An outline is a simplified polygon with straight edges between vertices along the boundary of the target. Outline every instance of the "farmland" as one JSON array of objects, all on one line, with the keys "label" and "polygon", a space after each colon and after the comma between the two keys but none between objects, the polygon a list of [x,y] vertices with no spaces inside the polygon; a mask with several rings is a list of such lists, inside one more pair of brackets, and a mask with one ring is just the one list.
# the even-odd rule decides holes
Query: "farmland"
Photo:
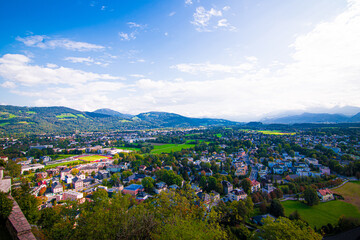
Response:
[{"label": "farmland", "polygon": [[318,228],[329,223],[333,224],[337,223],[339,217],[343,215],[346,216],[360,218],[360,213],[354,205],[341,201],[332,201],[324,203],[311,207],[301,202],[297,201],[286,201],[282,203],[285,209],[285,215],[288,216],[293,212],[297,210],[302,218],[309,223],[312,227],[316,227]]}]

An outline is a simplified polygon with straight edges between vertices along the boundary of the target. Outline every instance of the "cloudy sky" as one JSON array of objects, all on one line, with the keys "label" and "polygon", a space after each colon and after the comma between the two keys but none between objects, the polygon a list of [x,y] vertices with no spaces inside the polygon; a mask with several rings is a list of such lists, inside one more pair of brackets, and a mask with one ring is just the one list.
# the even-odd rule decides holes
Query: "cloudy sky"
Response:
[{"label": "cloudy sky", "polygon": [[166,111],[194,117],[216,117],[242,121],[257,120],[267,116],[285,111],[348,106],[360,106],[360,0],[354,0],[151,0],[96,0],[92,1],[78,0],[13,0],[0,2],[0,104],[27,106],[63,106],[90,111],[100,108],[109,108],[125,113],[135,114],[148,111]]}]

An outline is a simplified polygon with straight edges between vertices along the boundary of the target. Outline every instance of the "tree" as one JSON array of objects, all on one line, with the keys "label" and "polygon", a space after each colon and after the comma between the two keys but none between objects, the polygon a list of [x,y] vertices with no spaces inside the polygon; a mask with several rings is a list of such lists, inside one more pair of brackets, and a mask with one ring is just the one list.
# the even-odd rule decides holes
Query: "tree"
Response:
[{"label": "tree", "polygon": [[305,239],[312,240],[321,240],[322,236],[314,231],[313,229],[301,221],[292,221],[284,217],[280,217],[274,221],[272,218],[269,217],[263,220],[264,225],[258,229],[252,239],[256,240],[260,239],[275,240],[286,240],[290,239],[295,240],[301,240]]},{"label": "tree", "polygon": [[278,199],[274,199],[274,201],[273,199],[270,205],[270,214],[271,214],[276,217],[285,216],[284,212],[284,208],[281,203]]},{"label": "tree", "polygon": [[3,220],[4,220],[11,214],[13,206],[13,200],[8,197],[9,195],[9,193],[5,193],[0,191],[0,223],[2,219]]},{"label": "tree", "polygon": [[131,171],[127,170],[128,171],[123,171],[122,174],[122,180],[126,179],[127,178],[133,174]]},{"label": "tree", "polygon": [[8,162],[7,160],[7,164],[5,170],[9,172],[8,173],[11,177],[16,178],[16,177],[20,177],[21,171],[21,165],[16,163],[17,162],[9,160]]},{"label": "tree", "polygon": [[307,205],[311,206],[316,205],[319,203],[319,198],[317,194],[316,190],[311,187],[307,187],[304,192],[303,194],[304,196],[305,202],[306,200]]},{"label": "tree", "polygon": [[144,190],[148,192],[151,191],[154,187],[155,180],[153,178],[149,177],[145,177],[141,182],[143,187],[146,189]]},{"label": "tree", "polygon": [[248,178],[246,178],[241,181],[241,186],[244,190],[245,192],[249,194],[251,191],[251,180]]},{"label": "tree", "polygon": [[292,220],[301,220],[301,217],[298,211],[296,209],[294,212],[289,215],[289,219]]},{"label": "tree", "polygon": [[74,176],[75,176],[79,173],[79,169],[75,168],[71,170],[71,174]]}]

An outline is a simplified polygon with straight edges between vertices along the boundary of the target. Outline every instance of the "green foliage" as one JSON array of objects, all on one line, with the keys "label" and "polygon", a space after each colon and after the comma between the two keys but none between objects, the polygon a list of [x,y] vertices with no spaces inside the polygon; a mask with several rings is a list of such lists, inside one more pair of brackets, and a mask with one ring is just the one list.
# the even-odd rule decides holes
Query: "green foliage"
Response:
[{"label": "green foliage", "polygon": [[284,208],[281,203],[278,199],[273,199],[275,200],[271,200],[273,201],[271,202],[269,211],[270,213],[271,214],[276,217],[285,216]]},{"label": "green foliage", "polygon": [[307,187],[304,192],[303,195],[304,193],[304,198],[306,202],[309,206],[311,206],[319,204],[319,200],[320,201],[318,196],[316,190],[311,187]]},{"label": "green foliage", "polygon": [[8,161],[7,160],[7,164],[5,168],[5,169],[12,178],[16,178],[20,176],[21,172],[21,165],[18,164],[14,161],[10,161],[12,160]]},{"label": "green foliage", "polygon": [[269,217],[263,220],[264,224],[254,235],[252,239],[282,240],[286,240],[290,239],[295,240],[302,240],[306,239],[311,240],[321,240],[322,236],[314,231],[312,228],[300,221],[292,221],[286,218],[281,217],[274,221],[274,220]]},{"label": "green foliage", "polygon": [[144,190],[148,192],[151,191],[154,187],[155,180],[153,178],[149,177],[145,177],[141,182],[143,187],[146,189]]},{"label": "green foliage", "polygon": [[29,223],[34,224],[37,222],[40,217],[40,213],[38,209],[38,208],[41,203],[41,201],[36,197],[31,194],[30,193],[28,183],[26,182],[21,185],[21,188],[16,188],[12,190],[12,195],[18,204],[20,208],[24,214]]},{"label": "green foliage", "polygon": [[4,220],[5,219],[11,214],[13,206],[13,200],[8,197],[9,195],[10,194],[6,193],[0,191],[0,220]]},{"label": "green foliage", "polygon": [[246,178],[241,181],[241,186],[245,192],[249,194],[251,191],[251,180],[248,178]]},{"label": "green foliage", "polygon": [[155,171],[155,176],[156,174],[158,180],[165,182],[168,186],[175,184],[179,186],[181,186],[183,180],[181,176],[178,175],[174,172],[175,171],[162,169],[156,172]]}]

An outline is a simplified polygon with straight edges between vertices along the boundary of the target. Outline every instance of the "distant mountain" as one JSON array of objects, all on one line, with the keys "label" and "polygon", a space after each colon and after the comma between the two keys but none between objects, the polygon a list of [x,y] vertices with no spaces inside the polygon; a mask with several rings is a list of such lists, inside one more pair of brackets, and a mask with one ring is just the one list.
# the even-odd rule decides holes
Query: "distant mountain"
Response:
[{"label": "distant mountain", "polygon": [[352,117],[350,117],[340,114],[317,113],[316,113],[302,113],[304,114],[289,116],[284,117],[269,119],[264,119],[262,122],[267,124],[272,123],[288,124],[303,123],[351,123],[360,122],[360,113],[359,113]]},{"label": "distant mountain", "polygon": [[360,122],[360,112],[350,118],[350,122],[356,123],[354,122]]},{"label": "distant mountain", "polygon": [[172,126],[181,127],[200,126],[221,125],[234,125],[238,123],[222,119],[200,118],[191,118],[182,116],[178,114],[163,112],[148,112],[146,113],[142,113],[135,116],[135,118],[163,127],[174,127]]},{"label": "distant mountain", "polygon": [[0,134],[7,135],[18,133],[27,134],[74,132],[75,130],[86,131],[130,130],[151,128],[168,127],[188,127],[211,126],[222,126],[235,125],[239,123],[226,120],[218,119],[194,118],[185,117],[177,114],[161,112],[156,112],[142,113],[136,116],[118,113],[109,109],[92,112],[84,112],[69,108],[63,107],[24,107],[0,105]]},{"label": "distant mountain", "polygon": [[99,109],[94,111],[94,113],[98,113],[106,115],[115,116],[127,119],[130,119],[134,116],[129,114],[125,114],[112,110],[113,109],[104,108],[103,109]]}]

